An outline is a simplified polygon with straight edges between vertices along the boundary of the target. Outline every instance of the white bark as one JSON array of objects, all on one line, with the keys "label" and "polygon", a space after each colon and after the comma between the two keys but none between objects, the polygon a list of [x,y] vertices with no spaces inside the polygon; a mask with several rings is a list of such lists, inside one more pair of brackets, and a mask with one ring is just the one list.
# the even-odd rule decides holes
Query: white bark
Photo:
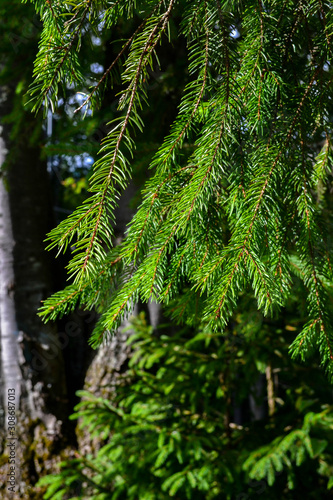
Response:
[{"label": "white bark", "polygon": [[[8,193],[4,185],[2,176],[0,180],[0,328],[1,350],[1,367],[2,385],[1,392],[3,395],[5,408],[7,407],[6,398],[9,389],[15,389],[15,395],[16,405],[19,405],[21,391],[22,375],[19,363],[18,330],[15,316],[14,293],[14,281],[13,258],[14,239],[13,238]],[[1,136],[1,127],[0,129],[0,168],[4,161],[6,154],[5,142]]]}]

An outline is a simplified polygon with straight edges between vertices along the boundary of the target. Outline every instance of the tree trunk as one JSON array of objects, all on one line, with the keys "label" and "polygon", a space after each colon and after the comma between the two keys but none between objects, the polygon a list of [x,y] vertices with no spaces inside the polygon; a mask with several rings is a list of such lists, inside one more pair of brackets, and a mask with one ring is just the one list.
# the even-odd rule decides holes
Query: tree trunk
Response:
[{"label": "tree trunk", "polygon": [[[11,141],[11,127],[6,123],[2,124],[0,135],[0,164],[3,170],[0,185],[0,322],[1,348],[1,391],[3,404],[6,409],[10,389],[15,389],[15,410],[15,434],[17,445],[15,452],[15,493],[7,486],[8,460],[0,466],[1,488],[5,498],[30,498],[29,491],[40,475],[49,468],[59,450],[63,422],[67,422],[68,406],[63,355],[56,327],[52,324],[44,325],[36,314],[41,301],[52,292],[52,276],[49,259],[43,248],[45,235],[50,228],[51,200],[45,163],[40,160],[40,145],[28,143],[32,128],[37,126],[28,112],[21,126],[20,136]],[[15,85],[0,89],[0,120],[11,112],[15,93]],[[10,453],[8,432],[1,439],[5,459]],[[11,416],[5,416],[5,423],[9,422]]]},{"label": "tree trunk", "polygon": [[[20,401],[22,379],[22,375],[19,364],[18,347],[18,330],[15,313],[13,288],[14,284],[13,255],[14,240],[13,239],[9,203],[9,197],[2,179],[0,181],[0,324],[1,346],[1,393],[4,404],[3,425],[8,422],[7,417],[7,398],[9,389],[15,393],[16,401]],[[3,164],[6,153],[4,141],[0,134],[0,165]]]}]

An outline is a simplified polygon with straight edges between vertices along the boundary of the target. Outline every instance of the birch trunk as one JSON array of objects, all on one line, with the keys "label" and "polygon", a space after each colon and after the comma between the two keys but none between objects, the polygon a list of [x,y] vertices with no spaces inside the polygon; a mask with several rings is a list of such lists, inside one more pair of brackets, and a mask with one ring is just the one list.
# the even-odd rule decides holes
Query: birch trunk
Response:
[{"label": "birch trunk", "polygon": [[[13,256],[14,241],[12,231],[9,202],[9,195],[4,185],[3,176],[0,180],[0,326],[1,348],[1,392],[4,405],[4,412],[3,417],[7,423],[7,395],[9,389],[14,389],[17,403],[20,399],[22,380],[22,375],[19,364],[18,337],[18,328],[16,320],[13,287],[14,289],[14,279]],[[0,168],[4,162],[7,151],[6,150],[4,141],[0,134]]]}]

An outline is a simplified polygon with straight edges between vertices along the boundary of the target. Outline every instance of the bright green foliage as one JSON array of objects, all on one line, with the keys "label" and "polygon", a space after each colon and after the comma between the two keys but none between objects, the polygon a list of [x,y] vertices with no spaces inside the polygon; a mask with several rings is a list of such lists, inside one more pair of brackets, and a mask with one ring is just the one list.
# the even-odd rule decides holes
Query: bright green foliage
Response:
[{"label": "bright green foliage", "polygon": [[[137,28],[99,81],[91,86],[83,107],[98,105],[104,85],[113,85],[120,72],[123,90],[119,94],[119,118],[104,141],[90,181],[90,198],[49,234],[50,246],[63,251],[71,244],[73,257],[67,269],[75,284],[45,302],[41,314],[46,318],[53,318],[80,303],[88,307],[98,307],[102,315],[91,341],[97,347],[108,333],[115,331],[137,300],[153,299],[165,303],[178,299],[173,316],[190,324],[201,318],[214,330],[225,328],[241,293],[251,286],[259,307],[265,314],[277,310],[289,301],[294,276],[300,276],[308,292],[308,321],[292,346],[292,354],[306,359],[315,347],[320,351],[322,362],[330,373],[332,354],[332,327],[330,246],[326,245],[325,190],[331,179],[332,148],[331,57],[333,18],[330,3],[320,0],[300,3],[296,1],[238,2],[203,0],[116,2],[87,0],[66,2],[35,2],[45,23],[35,67],[35,81],[31,90],[36,106],[56,108],[60,83],[65,81],[83,92],[85,85],[80,68],[80,45],[83,32],[112,30],[125,16],[136,20]],[[131,176],[131,156],[135,147],[134,132],[143,130],[141,111],[149,100],[149,70],[156,62],[160,45],[172,37],[170,28],[187,41],[190,82],[185,86],[177,117],[151,164],[152,174],[143,191],[143,201],[132,221],[123,244],[113,252],[112,214],[120,191],[124,189]],[[110,294],[110,280],[117,285]],[[180,26],[172,20],[181,18]]]},{"label": "bright green foliage", "polygon": [[[37,486],[49,485],[44,498],[159,500],[171,498],[200,500],[209,499],[241,500],[255,498],[260,492],[263,498],[273,500],[296,500],[304,498],[330,498],[327,488],[329,478],[333,476],[333,451],[331,439],[333,420],[333,409],[330,405],[329,386],[317,368],[307,370],[292,363],[288,355],[288,323],[266,323],[259,313],[238,315],[233,330],[228,329],[225,335],[200,331],[194,332],[187,328],[170,335],[166,326],[154,333],[142,315],[133,321],[133,335],[130,340],[135,350],[130,362],[130,368],[110,399],[99,398],[87,392],[81,391],[82,400],[76,408],[75,418],[79,418],[79,425],[99,447],[91,456],[81,456],[62,464],[60,473],[43,478]],[[273,417],[255,423],[244,407],[249,393],[254,393],[253,381],[266,369],[271,362],[280,380],[280,391],[274,395],[279,402]],[[236,408],[242,406],[246,419],[242,426],[233,423],[232,417]],[[263,403],[265,392],[258,396],[258,405]],[[321,389],[314,398],[314,391],[321,383]]]}]

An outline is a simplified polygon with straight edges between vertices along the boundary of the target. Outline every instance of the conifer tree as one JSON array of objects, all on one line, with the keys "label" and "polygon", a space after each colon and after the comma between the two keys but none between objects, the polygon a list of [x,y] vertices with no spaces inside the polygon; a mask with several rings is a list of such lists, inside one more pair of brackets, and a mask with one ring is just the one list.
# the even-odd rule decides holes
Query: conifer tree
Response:
[{"label": "conifer tree", "polygon": [[[81,400],[72,418],[78,421],[77,436],[85,435],[85,442],[73,459],[61,462],[52,475],[42,478],[37,485],[39,494],[46,487],[45,499],[94,499],[159,500],[171,498],[201,500],[249,500],[260,496],[272,500],[330,499],[333,485],[333,449],[330,438],[333,413],[330,384],[315,363],[308,367],[289,359],[288,344],[295,330],[299,330],[300,318],[295,317],[293,302],[285,311],[283,320],[273,321],[265,319],[254,308],[253,300],[243,297],[234,325],[229,325],[223,335],[199,329],[196,333],[187,327],[171,332],[168,326],[161,326],[157,332],[147,324],[142,313],[132,321],[130,342],[136,347],[129,363],[129,369],[114,392],[105,398],[87,391],[80,391]],[[250,417],[248,394],[256,396],[258,403],[263,403],[265,394],[254,394],[253,381],[269,367],[274,379],[269,414],[258,421]],[[297,301],[304,302],[301,293]],[[91,448],[87,452],[87,440]]]},{"label": "conifer tree", "polygon": [[[331,61],[333,17],[330,3],[322,0],[299,2],[295,0],[275,1],[170,0],[114,1],[81,0],[56,2],[34,0],[34,4],[44,23],[30,94],[36,108],[55,109],[63,88],[70,85],[87,95],[77,111],[83,114],[98,107],[105,87],[114,85],[120,73],[122,89],[119,95],[119,115],[104,141],[90,181],[90,197],[48,235],[49,248],[56,248],[61,252],[71,246],[72,258],[67,268],[72,284],[43,303],[41,315],[48,320],[72,310],[79,303],[88,308],[97,308],[101,316],[91,339],[92,346],[97,346],[116,329],[138,300],[153,300],[166,304],[177,321],[192,325],[202,321],[210,330],[224,330],[242,293],[252,290],[260,310],[271,315],[289,302],[294,280],[300,278],[307,291],[308,320],[291,346],[292,355],[304,359],[317,350],[328,373],[332,377],[333,342],[331,293],[332,285],[331,251],[327,228],[331,215],[327,214],[325,194],[331,180],[332,144],[332,76]],[[160,45],[171,43],[174,36],[186,38],[188,53],[188,82],[184,87],[177,117],[150,164],[151,175],[144,188],[141,203],[120,246],[113,247],[113,213],[119,196],[131,177],[131,161],[137,135],[144,132],[142,111],[149,103],[149,70],[158,60]],[[80,68],[80,50],[85,33],[112,31],[117,24],[132,17],[138,25],[117,56],[99,80],[89,85]]]},{"label": "conifer tree", "polygon": [[[303,380],[300,389],[287,380],[291,363],[286,354],[286,341],[275,323],[258,325],[245,314],[249,297],[254,296],[259,310],[267,316],[302,305],[306,294],[306,319],[287,329],[298,334],[291,347],[292,356],[305,360],[316,351],[330,378],[332,374],[332,296],[330,187],[332,156],[331,131],[332,116],[331,91],[332,4],[321,0],[297,1],[147,0],[76,0],[69,2],[33,1],[45,25],[34,69],[35,81],[30,91],[35,108],[56,109],[58,101],[69,86],[86,95],[75,116],[97,111],[107,87],[119,92],[118,114],[104,142],[91,179],[89,198],[48,235],[50,248],[73,251],[68,273],[72,284],[46,301],[40,314],[49,320],[73,310],[77,304],[100,311],[100,318],[91,340],[95,347],[114,333],[137,301],[155,300],[164,304],[174,321],[189,325],[176,335],[152,336],[152,329],[137,323],[133,338],[137,351],[131,362],[131,394],[124,385],[110,402],[86,393],[76,415],[105,443],[95,456],[80,457],[64,466],[62,473],[40,483],[50,485],[46,497],[133,498],[245,498],[259,492],[263,480],[269,498],[299,498],[324,496],[332,484],[332,452],[328,437],[332,423],[332,409],[325,398],[312,399],[312,380]],[[151,69],[158,63],[161,45],[170,46],[179,36],[186,40],[188,55],[188,76],[175,122],[150,163],[150,176],[142,193],[142,201],[121,244],[114,247],[113,215],[117,200],[133,174],[133,156],[138,139],[151,124],[145,118],[150,100],[149,83]],[[253,425],[243,428],[230,422],[234,393],[244,403],[254,379],[266,364],[265,334],[269,351],[284,361],[276,363],[288,388],[284,395],[286,413],[274,420],[274,406],[264,432]],[[82,58],[86,38],[112,33],[130,18],[134,28],[114,60],[98,80],[83,77]],[[308,377],[308,372],[298,370],[297,380]],[[260,483],[244,481],[244,473]],[[189,391],[189,384],[196,384],[197,391]],[[142,440],[148,452],[142,453]]]}]

